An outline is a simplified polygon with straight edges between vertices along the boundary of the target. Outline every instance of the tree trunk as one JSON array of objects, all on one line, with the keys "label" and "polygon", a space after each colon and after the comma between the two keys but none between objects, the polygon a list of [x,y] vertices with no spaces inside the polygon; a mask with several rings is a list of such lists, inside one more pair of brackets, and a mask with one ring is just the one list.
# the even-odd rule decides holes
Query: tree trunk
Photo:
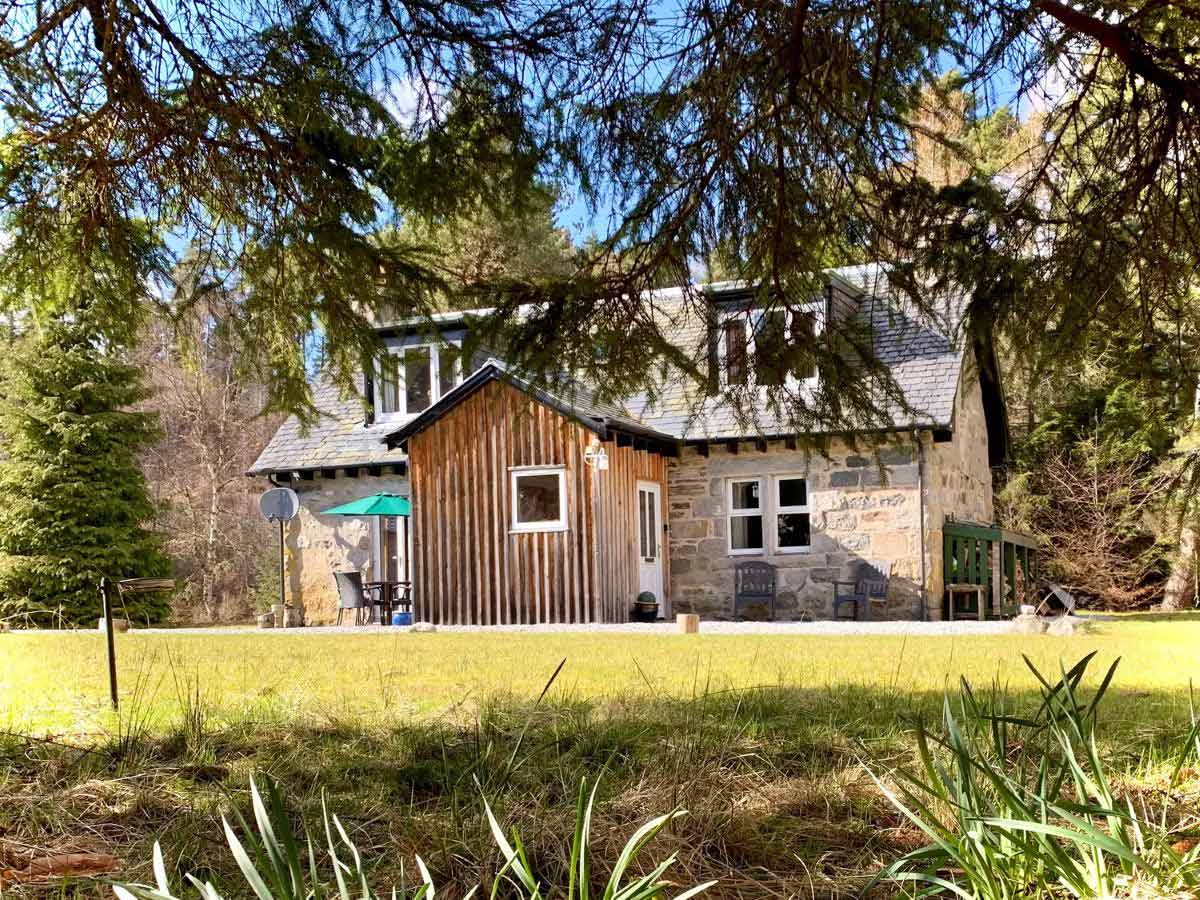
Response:
[{"label": "tree trunk", "polygon": [[1165,584],[1162,609],[1169,611],[1178,611],[1191,608],[1195,605],[1197,584],[1196,571],[1196,531],[1191,525],[1184,525],[1181,530],[1178,550],[1173,559],[1170,574]]},{"label": "tree trunk", "polygon": [[213,622],[217,616],[214,606],[214,592],[216,555],[220,514],[219,488],[215,472],[209,466],[210,482],[210,496],[204,562],[201,575],[202,581],[202,602],[208,619]]}]

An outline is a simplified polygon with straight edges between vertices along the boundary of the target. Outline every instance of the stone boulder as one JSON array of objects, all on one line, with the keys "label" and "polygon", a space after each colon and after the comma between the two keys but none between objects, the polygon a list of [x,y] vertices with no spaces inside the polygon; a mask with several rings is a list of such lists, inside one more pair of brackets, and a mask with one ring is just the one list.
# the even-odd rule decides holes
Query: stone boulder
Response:
[{"label": "stone boulder", "polygon": [[1082,634],[1090,630],[1090,623],[1074,615],[1064,614],[1050,620],[1047,629],[1047,634],[1057,637],[1069,637],[1078,633]]},{"label": "stone boulder", "polygon": [[437,626],[431,622],[421,621],[413,624],[409,630],[414,633],[432,633],[437,631]]},{"label": "stone boulder", "polygon": [[1012,626],[1014,631],[1019,634],[1040,634],[1046,631],[1047,627],[1046,621],[1035,615],[1024,614],[1016,616],[1012,621]]}]

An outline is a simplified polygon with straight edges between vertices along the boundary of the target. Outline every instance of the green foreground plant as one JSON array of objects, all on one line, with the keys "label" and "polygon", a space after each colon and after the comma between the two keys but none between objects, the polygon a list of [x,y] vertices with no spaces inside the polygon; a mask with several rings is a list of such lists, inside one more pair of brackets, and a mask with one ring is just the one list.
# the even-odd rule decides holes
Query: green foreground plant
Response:
[{"label": "green foreground plant", "polygon": [[[1088,654],[1052,685],[1026,657],[1026,662],[1040,684],[1041,703],[1034,716],[1012,715],[999,688],[984,702],[963,678],[956,711],[948,696],[943,705],[943,736],[934,735],[921,723],[916,729],[920,771],[894,770],[895,789],[871,775],[893,804],[932,841],[905,855],[883,870],[875,879],[920,885],[921,897],[945,893],[984,900],[1043,897],[1192,896],[1200,887],[1200,848],[1171,834],[1169,795],[1155,816],[1146,802],[1118,796],[1097,745],[1096,730],[1099,707],[1120,660],[1114,661],[1089,700],[1081,696],[1080,683],[1095,654]],[[1195,725],[1183,744],[1172,782],[1197,739]]]},{"label": "green foreground plant", "polygon": [[[323,836],[326,866],[322,867],[311,830],[305,824],[302,838],[297,836],[275,782],[265,778],[265,799],[253,778],[250,782],[254,829],[236,808],[233,813],[243,835],[240,839],[226,818],[222,818],[225,839],[246,883],[259,900],[322,900],[326,898],[369,900],[390,895],[391,900],[432,900],[437,890],[431,875],[420,855],[415,859],[420,879],[409,885],[401,869],[401,884],[392,886],[386,894],[371,886],[371,870],[336,814],[331,814],[322,800]],[[628,840],[614,864],[600,896],[602,900],[649,900],[664,897],[669,884],[663,877],[676,861],[676,854],[669,855],[640,876],[630,872],[646,845],[670,822],[686,814],[680,808],[645,822]],[[490,831],[504,861],[492,882],[489,897],[512,896],[532,900],[563,893],[543,883],[534,873],[516,828],[507,836],[485,799],[483,804]],[[598,780],[589,792],[581,781],[576,810],[566,900],[590,900],[592,880],[591,825]],[[128,883],[113,885],[119,900],[176,900],[180,896],[169,883],[160,845],[156,841],[153,853],[154,886]],[[225,895],[213,884],[188,873],[185,878],[205,900],[221,900]],[[716,884],[713,880],[682,891],[674,900],[687,900]],[[472,888],[465,896],[472,897],[478,888]]]}]

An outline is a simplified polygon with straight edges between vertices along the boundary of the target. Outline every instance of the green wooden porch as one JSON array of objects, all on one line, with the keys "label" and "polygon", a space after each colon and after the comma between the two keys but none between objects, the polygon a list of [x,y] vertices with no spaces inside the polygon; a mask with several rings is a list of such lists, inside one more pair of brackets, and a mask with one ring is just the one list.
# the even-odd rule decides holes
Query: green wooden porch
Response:
[{"label": "green wooden porch", "polygon": [[984,588],[983,595],[989,599],[991,607],[980,616],[978,607],[971,604],[956,606],[952,617],[971,616],[999,618],[1014,616],[1022,604],[1036,604],[1036,590],[1039,576],[1037,540],[1033,536],[1004,528],[947,519],[943,526],[943,586],[942,608],[944,617],[951,618],[951,593],[957,594],[953,602],[960,603],[963,596],[970,597],[970,592],[952,591],[951,586],[975,585]]}]

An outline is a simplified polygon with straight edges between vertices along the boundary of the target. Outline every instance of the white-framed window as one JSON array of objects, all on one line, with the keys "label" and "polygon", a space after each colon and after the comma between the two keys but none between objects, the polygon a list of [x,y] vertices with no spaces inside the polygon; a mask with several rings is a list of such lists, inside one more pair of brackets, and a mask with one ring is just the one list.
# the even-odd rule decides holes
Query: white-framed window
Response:
[{"label": "white-framed window", "polygon": [[811,544],[811,530],[806,478],[798,475],[777,475],[773,479],[774,546],[777,553],[795,553],[806,552]]},{"label": "white-framed window", "polygon": [[762,554],[765,550],[763,525],[764,515],[763,479],[755,477],[749,478],[730,478],[727,483],[727,527],[729,554],[734,555]]},{"label": "white-framed window", "polygon": [[815,355],[811,350],[814,342],[824,331],[824,302],[816,301],[794,309],[788,308],[730,310],[719,316],[720,334],[718,345],[722,385],[727,387],[752,385],[760,387],[787,386],[793,389],[816,381],[818,374]]},{"label": "white-framed window", "polygon": [[383,369],[376,378],[375,393],[376,422],[415,415],[425,410],[462,381],[461,345],[454,343],[438,344],[415,345],[397,349],[391,353],[394,370]]},{"label": "white-framed window", "polygon": [[565,531],[567,527],[567,500],[565,470],[563,466],[510,467],[510,485],[512,514],[511,531],[517,532]]},{"label": "white-framed window", "polygon": [[729,555],[752,555],[802,553],[809,551],[811,543],[811,529],[806,477],[802,475],[784,474],[769,477],[747,476],[732,477],[727,480],[726,496],[727,542]]}]

